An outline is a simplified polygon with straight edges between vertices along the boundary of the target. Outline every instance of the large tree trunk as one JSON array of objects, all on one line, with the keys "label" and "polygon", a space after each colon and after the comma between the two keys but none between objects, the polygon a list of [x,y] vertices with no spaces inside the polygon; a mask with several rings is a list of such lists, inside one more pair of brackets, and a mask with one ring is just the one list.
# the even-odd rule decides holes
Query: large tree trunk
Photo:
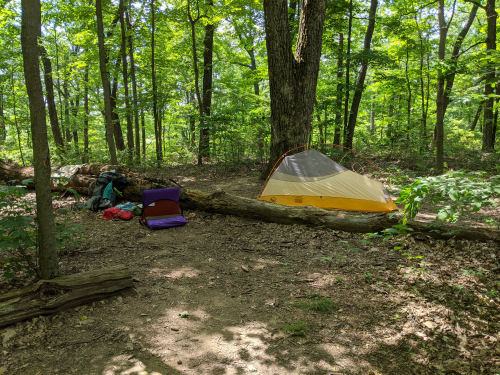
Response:
[{"label": "large tree trunk", "polygon": [[376,12],[378,4],[378,0],[371,0],[369,15],[369,21],[365,35],[363,55],[354,93],[347,127],[345,134],[346,134],[344,141],[344,147],[351,149],[354,136],[354,132],[356,124],[359,107],[364,89],[364,83],[368,68],[368,62],[369,56],[368,56],[371,46],[371,40],[374,32]]},{"label": "large tree trunk", "polygon": [[41,6],[39,0],[22,0],[22,17],[21,40],[24,68],[24,73],[29,102],[31,129],[33,141],[34,174],[36,197],[38,236],[38,258],[41,278],[50,279],[58,275],[58,262],[56,249],[55,228],[50,185],[50,175],[51,171],[49,150],[47,134],[46,117],[40,73],[39,62],[39,47],[38,43],[41,36]]},{"label": "large tree trunk", "polygon": [[117,107],[117,100],[118,90],[119,74],[121,59],[123,53],[123,49],[120,49],[119,55],[116,60],[114,73],[113,76],[113,80],[111,86],[111,91],[110,95],[113,127],[114,138],[117,150],[121,151],[125,150],[125,146],[122,129]]},{"label": "large tree trunk", "polygon": [[326,9],[326,0],[306,0],[302,1],[297,41],[294,55],[292,49],[292,40],[290,32],[288,8],[286,1],[264,0],[265,23],[271,105],[271,134],[270,157],[268,167],[268,171],[272,168],[275,162],[286,152],[293,148],[307,143],[311,127],[311,118],[314,105],[322,42],[323,27]]},{"label": "large tree trunk", "polygon": [[497,14],[495,10],[495,0],[488,0],[486,5],[487,25],[487,51],[488,55],[487,70],[484,94],[485,99],[483,116],[483,126],[482,149],[484,151],[490,151],[494,150],[495,143],[494,122],[494,113],[493,109],[495,101],[494,95],[495,77],[495,64],[494,54],[496,50],[496,26]]},{"label": "large tree trunk", "polygon": [[104,44],[104,36],[102,12],[102,0],[96,0],[96,9],[97,31],[98,37],[99,59],[99,63],[103,87],[105,116],[105,120],[106,138],[108,146],[112,165],[113,164],[117,164],[117,158],[115,144],[113,137],[113,127],[111,103],[111,93],[109,77],[106,65],[107,55]]},{"label": "large tree trunk", "polygon": [[107,269],[84,272],[55,278],[51,280],[41,280],[30,286],[0,295],[0,328],[4,326],[40,315],[48,315],[91,302],[105,298],[127,288],[133,287],[133,281],[130,273],[125,266],[117,266]]},{"label": "large tree trunk", "polygon": [[42,60],[44,68],[44,76],[47,104],[49,111],[49,116],[54,142],[59,152],[64,152],[65,148],[64,141],[62,136],[58,118],[54,95],[54,89],[52,73],[52,65],[45,48],[42,45],[40,48],[41,52]]}]

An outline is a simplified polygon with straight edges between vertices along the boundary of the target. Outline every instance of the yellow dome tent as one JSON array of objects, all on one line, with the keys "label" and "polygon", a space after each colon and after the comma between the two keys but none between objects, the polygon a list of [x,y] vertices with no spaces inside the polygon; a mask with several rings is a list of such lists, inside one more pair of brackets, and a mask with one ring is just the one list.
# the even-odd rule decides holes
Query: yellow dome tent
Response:
[{"label": "yellow dome tent", "polygon": [[325,209],[333,209],[371,212],[389,212],[399,209],[390,198],[382,183],[352,171],[345,168],[317,150],[310,149],[302,152],[284,157],[268,179],[259,197],[262,200],[289,206],[313,206]]}]

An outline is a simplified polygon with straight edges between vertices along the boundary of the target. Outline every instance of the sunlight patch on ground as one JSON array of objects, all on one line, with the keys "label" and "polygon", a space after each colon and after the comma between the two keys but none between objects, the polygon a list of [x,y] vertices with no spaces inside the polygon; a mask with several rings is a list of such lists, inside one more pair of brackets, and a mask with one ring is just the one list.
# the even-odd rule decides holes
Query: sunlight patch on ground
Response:
[{"label": "sunlight patch on ground", "polygon": [[112,363],[107,365],[101,375],[161,375],[163,374],[154,371],[149,373],[146,369],[146,365],[141,361],[129,355],[120,355],[112,358]]},{"label": "sunlight patch on ground", "polygon": [[[220,328],[212,327],[213,323],[207,320],[207,314],[201,311],[193,312],[192,315],[198,317],[196,321],[191,319],[191,315],[186,319],[178,319],[179,310],[170,310],[150,328],[156,333],[150,338],[152,354],[160,357],[164,363],[185,374],[204,374],[219,373],[228,375],[247,374],[300,374],[320,370],[324,372],[335,371],[335,367],[322,360],[314,363],[308,362],[304,359],[288,360],[286,351],[279,352],[280,358],[275,357],[270,349],[280,343],[285,338],[282,333],[274,333],[263,322],[249,322],[243,325]],[[285,359],[286,363],[286,369],[279,362]]]},{"label": "sunlight patch on ground", "polygon": [[202,272],[198,270],[190,267],[183,267],[172,270],[161,268],[156,267],[150,269],[149,273],[153,276],[161,278],[166,278],[176,280],[183,278],[194,278],[198,276]]}]

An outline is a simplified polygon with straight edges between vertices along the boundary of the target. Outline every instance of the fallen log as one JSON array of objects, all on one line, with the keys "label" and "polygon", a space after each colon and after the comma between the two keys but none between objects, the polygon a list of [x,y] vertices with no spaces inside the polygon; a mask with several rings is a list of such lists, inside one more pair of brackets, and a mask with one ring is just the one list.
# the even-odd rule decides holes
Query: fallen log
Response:
[{"label": "fallen log", "polygon": [[52,314],[66,309],[111,296],[122,290],[133,286],[132,276],[125,266],[117,266],[110,268],[79,273],[60,277],[49,280],[41,280],[30,286],[0,295],[0,328],[35,316]]},{"label": "fallen log", "polygon": [[[328,228],[350,232],[364,233],[375,232],[388,228],[400,222],[401,216],[382,213],[367,213],[325,210],[313,207],[290,207],[232,195],[222,192],[208,193],[196,190],[183,188],[181,192],[181,204],[186,208],[245,217],[271,222],[290,224],[320,225]],[[151,179],[120,166],[86,165],[79,166],[68,166],[53,169],[53,176],[59,176],[63,175],[71,181],[70,186],[81,194],[88,194],[88,184],[96,179],[99,173],[114,169],[118,172],[126,175],[130,183],[123,193],[123,199],[138,202],[142,200],[141,191],[147,189],[153,189],[161,187],[174,186],[170,181]],[[437,238],[454,238],[485,241],[500,241],[500,231],[488,228],[473,227],[445,224],[441,224],[436,228],[436,222],[431,223],[415,220],[410,220],[407,225],[414,229],[414,233],[422,233]],[[4,162],[0,161],[0,179],[4,178],[3,171],[7,170],[11,179],[15,178],[19,179],[33,177],[29,172],[31,167],[21,167],[11,163],[6,166]]]}]

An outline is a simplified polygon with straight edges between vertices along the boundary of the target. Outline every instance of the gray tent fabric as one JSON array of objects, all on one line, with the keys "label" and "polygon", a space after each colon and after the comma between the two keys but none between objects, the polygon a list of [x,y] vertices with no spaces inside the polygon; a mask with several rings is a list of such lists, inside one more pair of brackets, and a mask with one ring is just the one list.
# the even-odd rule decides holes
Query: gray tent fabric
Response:
[{"label": "gray tent fabric", "polygon": [[311,149],[292,155],[286,156],[280,164],[273,174],[273,178],[286,181],[296,181],[297,179],[292,177],[299,177],[301,181],[310,180],[323,179],[344,171],[347,169],[345,168],[317,150]]}]

